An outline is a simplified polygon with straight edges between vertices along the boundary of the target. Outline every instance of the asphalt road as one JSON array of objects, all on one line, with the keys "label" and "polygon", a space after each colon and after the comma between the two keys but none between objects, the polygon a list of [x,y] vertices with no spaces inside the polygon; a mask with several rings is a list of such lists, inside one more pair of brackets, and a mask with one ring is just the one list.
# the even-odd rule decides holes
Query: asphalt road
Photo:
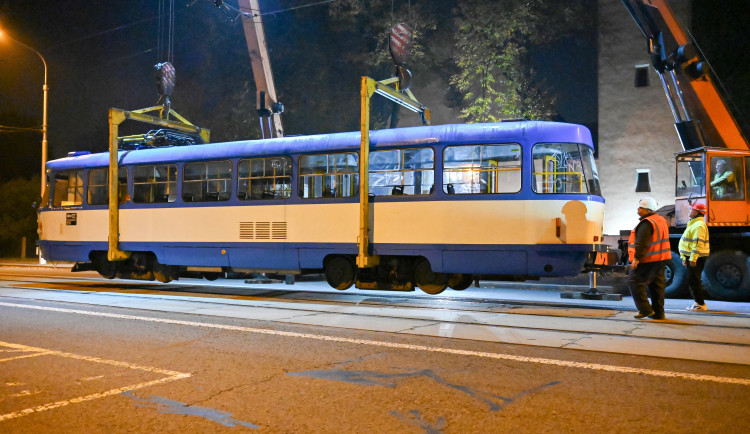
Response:
[{"label": "asphalt road", "polygon": [[494,291],[495,298],[482,295],[487,288],[473,288],[461,294],[435,298],[421,297],[418,293],[326,292],[313,282],[293,285],[228,287],[224,282],[182,281],[175,285],[100,280],[92,275],[0,268],[0,432],[197,432],[250,431],[279,433],[320,432],[651,432],[747,432],[750,426],[747,404],[750,400],[750,320],[742,304],[728,305],[708,314],[668,312],[669,321],[639,321],[632,318],[632,302],[591,302],[555,299],[554,291],[528,292],[527,300],[512,290]]}]

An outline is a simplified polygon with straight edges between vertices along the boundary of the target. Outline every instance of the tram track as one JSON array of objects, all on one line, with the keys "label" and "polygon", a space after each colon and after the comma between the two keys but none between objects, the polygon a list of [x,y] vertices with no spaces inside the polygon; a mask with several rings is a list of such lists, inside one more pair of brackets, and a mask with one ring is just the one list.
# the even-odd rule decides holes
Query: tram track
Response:
[{"label": "tram track", "polygon": [[[422,295],[418,292],[397,292],[373,295],[343,291],[332,292],[303,290],[291,287],[282,289],[278,287],[258,289],[257,285],[244,287],[242,283],[210,285],[200,284],[201,280],[164,284],[153,282],[103,280],[98,277],[79,277],[55,276],[54,279],[78,283],[59,290],[64,291],[73,290],[99,292],[111,291],[117,293],[137,294],[140,290],[142,294],[213,298],[212,303],[221,304],[221,297],[240,297],[248,300],[316,304],[369,306],[374,307],[395,307],[417,309],[448,310],[560,317],[580,317],[605,320],[633,322],[628,314],[624,317],[613,316],[612,312],[631,312],[630,308],[620,309],[599,305],[580,303],[574,305],[562,300],[558,301],[513,300],[463,296]],[[728,321],[711,324],[714,327],[750,329],[750,315],[709,312],[700,312],[700,317],[728,318]],[[32,285],[39,282],[44,282],[53,285],[49,278],[38,277],[25,281],[17,281],[16,285]],[[678,318],[695,319],[695,314],[676,313]],[[0,273],[0,282],[10,280],[3,276],[14,276],[7,273]],[[735,321],[731,318],[748,318],[747,323],[740,319]],[[700,322],[690,322],[694,325],[700,325]],[[39,289],[32,286],[26,286],[32,289]],[[15,276],[29,278],[19,274]],[[298,307],[291,308],[305,310]]]},{"label": "tram track", "polygon": [[375,294],[314,292],[274,287],[270,288],[239,288],[231,286],[204,286],[189,282],[178,284],[162,284],[146,282],[116,282],[84,277],[32,277],[2,273],[0,296],[6,301],[47,302],[144,310],[162,312],[179,312],[194,315],[269,321],[280,323],[343,328],[440,337],[581,350],[650,355],[745,364],[750,363],[750,323],[745,315],[707,314],[671,314],[668,321],[637,321],[632,318],[632,311],[599,306],[536,302],[530,303],[481,298],[421,296],[413,294]]}]

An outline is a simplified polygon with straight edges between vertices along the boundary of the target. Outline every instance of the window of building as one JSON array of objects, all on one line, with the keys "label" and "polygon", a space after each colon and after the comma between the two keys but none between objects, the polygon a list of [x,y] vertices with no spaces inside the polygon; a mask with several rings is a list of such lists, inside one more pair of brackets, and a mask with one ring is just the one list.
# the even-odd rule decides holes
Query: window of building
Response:
[{"label": "window of building", "polygon": [[84,184],[83,182],[84,170],[71,170],[58,172],[54,174],[53,199],[53,206],[57,207],[76,206],[83,204],[83,198]]},{"label": "window of building", "polygon": [[649,84],[649,64],[645,64],[641,65],[635,65],[635,78],[634,83],[635,87],[647,87]]},{"label": "window of building", "polygon": [[[98,168],[89,170],[88,183],[87,198],[89,205],[107,205],[109,202],[108,190],[109,192],[108,178],[109,172],[109,168]],[[124,203],[127,199],[127,168],[123,167],[118,167],[118,191],[119,203]]]},{"label": "window of building", "polygon": [[521,188],[521,146],[517,144],[494,144],[492,145],[467,145],[447,147],[444,152],[443,171],[443,191],[448,194],[517,193]]},{"label": "window of building", "polygon": [[354,153],[339,153],[337,154],[327,154],[307,155],[301,156],[299,162],[299,194],[301,198],[318,198],[349,197],[357,195],[359,190],[358,155]]},{"label": "window of building", "polygon": [[173,164],[166,164],[162,165],[153,165],[137,166],[133,168],[133,202],[138,203],[160,203],[175,202],[177,195],[177,185],[176,181],[177,173],[177,166]]},{"label": "window of building", "polygon": [[651,192],[650,181],[650,169],[636,169],[636,181],[635,192]]},{"label": "window of building", "polygon": [[601,194],[599,180],[592,149],[586,146],[573,143],[539,143],[532,148],[532,157],[533,177],[532,188],[534,192],[545,194]]},{"label": "window of building", "polygon": [[220,201],[227,201],[231,196],[231,181],[232,165],[230,161],[211,161],[209,162],[186,163],[183,168],[182,199],[187,202]]},{"label": "window of building", "polygon": [[400,195],[425,195],[431,193],[434,183],[434,150],[430,148],[409,148],[405,149],[399,149],[370,152],[369,171],[369,192],[377,196]]},{"label": "window of building", "polygon": [[260,158],[240,160],[238,166],[238,180],[237,197],[242,200],[279,199],[289,198],[291,194],[291,182],[292,160],[287,157],[269,157],[267,158]]}]

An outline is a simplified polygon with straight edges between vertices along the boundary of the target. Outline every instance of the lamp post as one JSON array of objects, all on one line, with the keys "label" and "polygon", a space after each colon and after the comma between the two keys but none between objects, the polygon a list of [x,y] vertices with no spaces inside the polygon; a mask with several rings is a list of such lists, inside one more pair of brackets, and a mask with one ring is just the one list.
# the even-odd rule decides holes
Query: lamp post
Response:
[{"label": "lamp post", "polygon": [[41,195],[44,196],[46,185],[45,179],[46,175],[47,145],[47,106],[48,96],[47,73],[47,65],[45,60],[41,54],[35,49],[19,41],[0,31],[0,35],[4,34],[11,40],[35,53],[42,60],[44,67],[43,101],[43,118],[42,131],[43,135],[42,142],[41,169]]}]

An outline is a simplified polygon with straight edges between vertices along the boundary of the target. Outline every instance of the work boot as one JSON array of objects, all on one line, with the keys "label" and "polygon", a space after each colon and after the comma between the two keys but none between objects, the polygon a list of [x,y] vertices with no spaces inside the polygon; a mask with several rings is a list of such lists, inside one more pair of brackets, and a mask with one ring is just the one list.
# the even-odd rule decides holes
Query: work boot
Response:
[{"label": "work boot", "polygon": [[638,314],[634,315],[634,318],[639,319],[641,319],[647,317],[647,316],[650,317],[655,314],[654,313],[652,310],[650,313],[645,313],[639,312]]}]

